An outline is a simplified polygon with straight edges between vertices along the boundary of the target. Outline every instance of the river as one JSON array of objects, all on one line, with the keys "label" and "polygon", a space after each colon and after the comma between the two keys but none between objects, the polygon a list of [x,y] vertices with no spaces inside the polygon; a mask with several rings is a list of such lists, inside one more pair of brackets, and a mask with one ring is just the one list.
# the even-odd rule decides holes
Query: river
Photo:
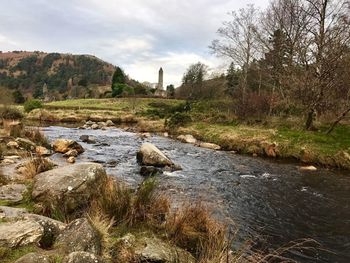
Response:
[{"label": "river", "polygon": [[[57,127],[52,126],[43,128],[45,135],[51,140],[58,138],[67,138],[77,140],[87,150],[77,158],[78,162],[89,161],[102,163],[110,175],[118,177],[134,187],[144,179],[139,174],[140,168],[136,161],[136,152],[144,142],[150,142],[154,144],[175,162],[181,166],[183,170],[157,176],[161,189],[176,203],[187,201],[195,202],[200,200],[214,209],[218,217],[238,230],[234,243],[236,247],[245,240],[253,240],[258,248],[276,248],[298,239],[311,238],[320,243],[322,249],[301,253],[295,252],[290,255],[299,262],[350,262],[350,176],[348,171],[341,171],[322,169],[312,172],[301,172],[297,164],[285,163],[246,156],[237,155],[229,152],[215,151],[198,147],[155,135],[144,140],[134,133],[126,132],[122,129],[102,130],[81,130],[74,128]],[[97,144],[88,144],[80,142],[79,137],[84,134],[94,136]],[[63,161],[62,157],[57,154],[52,157],[57,161]]]}]

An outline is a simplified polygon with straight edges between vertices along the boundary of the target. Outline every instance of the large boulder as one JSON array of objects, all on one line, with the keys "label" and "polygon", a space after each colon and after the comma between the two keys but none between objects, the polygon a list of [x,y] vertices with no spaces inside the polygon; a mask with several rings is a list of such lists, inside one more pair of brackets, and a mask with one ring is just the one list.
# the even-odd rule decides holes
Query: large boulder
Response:
[{"label": "large boulder", "polygon": [[63,263],[102,263],[104,262],[101,257],[91,253],[82,251],[76,251],[78,252],[73,252],[64,258]]},{"label": "large boulder", "polygon": [[182,263],[195,263],[196,261],[194,257],[188,252],[178,247],[172,245],[166,242],[155,237],[140,237],[136,238],[135,236],[129,234],[120,239],[121,248],[130,250],[134,255],[137,262],[146,262],[169,263],[175,262]]},{"label": "large boulder", "polygon": [[75,252],[78,251],[82,251],[92,253],[98,255],[100,255],[102,251],[101,246],[101,242],[99,234],[86,218],[80,218],[72,221],[58,237],[55,244],[55,247],[61,249],[67,253]]},{"label": "large boulder", "polygon": [[82,206],[89,204],[91,198],[99,194],[100,190],[105,184],[107,180],[106,172],[101,164],[91,163],[81,163],[55,169],[36,175],[34,179],[32,194],[32,198],[36,201],[44,205],[49,202],[51,207],[58,207],[63,208],[68,212],[72,211]]},{"label": "large boulder", "polygon": [[150,143],[144,143],[137,154],[137,161],[141,164],[147,166],[163,167],[168,166],[173,166],[174,164],[171,160],[162,153],[157,147]]},{"label": "large boulder", "polygon": [[23,246],[31,244],[38,244],[44,234],[44,228],[38,223],[34,221],[30,220],[21,220],[14,222],[6,222],[0,224],[0,247],[14,248]]},{"label": "large boulder", "polygon": [[80,144],[73,140],[63,139],[57,139],[53,144],[53,149],[55,152],[64,153],[65,153],[71,150],[75,150],[80,154],[84,152],[84,150],[82,146]]},{"label": "large boulder", "polygon": [[30,253],[23,256],[14,262],[15,263],[51,263],[53,262],[51,258],[49,256],[37,253]]},{"label": "large boulder", "polygon": [[[56,238],[60,233],[66,226],[66,224],[56,220],[50,218],[35,214],[27,213],[26,209],[20,208],[13,208],[4,206],[0,206],[0,219],[6,222],[11,226],[7,229],[18,226],[14,223],[21,222],[25,223],[20,225],[19,229],[23,229],[29,225],[33,229],[41,229],[36,232],[30,231],[30,228],[23,233],[28,233],[28,238],[40,234],[40,238],[39,236],[38,239],[35,239],[35,243],[39,244],[43,248],[50,248],[53,244]],[[14,241],[14,234],[10,232],[9,235]],[[16,235],[18,238],[21,238],[21,236]],[[22,243],[17,243],[18,245],[22,245]],[[7,242],[12,244],[14,242]],[[24,243],[25,245],[30,243]],[[6,232],[6,228],[4,231]],[[27,238],[26,236],[23,238]]]},{"label": "large boulder", "polygon": [[7,184],[9,185],[0,186],[0,200],[4,201],[13,202],[18,202],[22,200],[23,198],[23,194],[27,191],[27,187],[23,184]]},{"label": "large boulder", "polygon": [[197,140],[191,135],[180,135],[176,138],[182,142],[193,144],[196,144],[197,142]]}]

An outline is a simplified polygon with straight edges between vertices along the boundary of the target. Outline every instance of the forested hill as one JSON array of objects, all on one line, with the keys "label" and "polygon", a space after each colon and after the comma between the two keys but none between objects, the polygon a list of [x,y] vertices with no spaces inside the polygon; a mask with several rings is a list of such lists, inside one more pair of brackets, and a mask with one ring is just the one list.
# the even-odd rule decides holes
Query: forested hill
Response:
[{"label": "forested hill", "polygon": [[72,89],[76,93],[74,97],[86,96],[86,93],[90,92],[103,86],[107,87],[111,85],[111,79],[116,67],[96,57],[89,55],[79,55],[52,53],[17,51],[4,53],[0,52],[0,87],[5,87],[14,90],[18,90],[24,94],[39,97],[43,96],[43,88],[46,82],[48,92],[56,97],[72,96]]}]

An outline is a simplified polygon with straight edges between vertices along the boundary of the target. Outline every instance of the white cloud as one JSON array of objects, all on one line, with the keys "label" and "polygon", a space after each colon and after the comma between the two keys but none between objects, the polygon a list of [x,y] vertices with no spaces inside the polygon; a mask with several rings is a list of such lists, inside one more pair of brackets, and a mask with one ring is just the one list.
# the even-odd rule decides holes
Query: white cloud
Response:
[{"label": "white cloud", "polygon": [[249,3],[254,3],[259,6],[266,6],[269,0],[165,0],[62,0],[58,1],[38,0],[25,1],[21,0],[3,1],[1,8],[3,12],[0,18],[0,50],[40,50],[48,52],[62,52],[95,55],[116,65],[123,67],[130,76],[141,81],[156,81],[158,68],[163,65],[165,73],[165,83],[180,83],[183,73],[190,64],[200,61],[214,68],[221,64],[219,60],[208,53],[208,47],[222,21],[227,19],[226,12],[243,7]]}]

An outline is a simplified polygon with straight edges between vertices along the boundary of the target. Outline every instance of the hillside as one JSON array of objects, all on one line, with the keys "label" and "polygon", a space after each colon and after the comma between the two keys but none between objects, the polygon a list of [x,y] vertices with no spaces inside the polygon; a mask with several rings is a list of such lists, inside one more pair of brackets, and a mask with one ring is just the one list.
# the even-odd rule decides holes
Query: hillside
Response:
[{"label": "hillside", "polygon": [[78,55],[54,53],[15,51],[13,52],[0,53],[0,87],[4,87],[13,90],[18,90],[28,97],[49,97],[57,99],[69,97],[97,97],[102,96],[110,90],[111,80],[113,74],[115,70],[115,66],[91,55]]}]

